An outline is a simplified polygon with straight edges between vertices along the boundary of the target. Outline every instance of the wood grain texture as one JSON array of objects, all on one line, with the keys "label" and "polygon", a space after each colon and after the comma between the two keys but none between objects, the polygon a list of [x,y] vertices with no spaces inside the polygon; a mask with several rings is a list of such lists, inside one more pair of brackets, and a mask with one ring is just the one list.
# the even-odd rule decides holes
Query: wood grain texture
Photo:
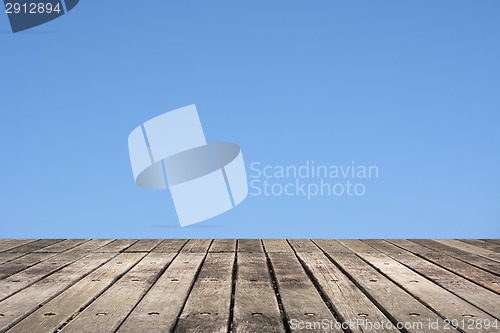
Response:
[{"label": "wood grain texture", "polygon": [[399,247],[417,255],[456,274],[468,279],[474,282],[499,294],[500,294],[500,277],[496,275],[481,269],[468,263],[453,257],[417,244],[408,240],[394,239],[387,241]]},{"label": "wood grain texture", "polygon": [[493,260],[500,263],[500,253],[473,245],[457,240],[451,239],[436,239],[437,242],[465,251]]},{"label": "wood grain texture", "polygon": [[365,240],[366,243],[376,249],[386,254],[442,287],[460,297],[493,316],[500,319],[500,295],[486,289],[441,267],[414,255],[406,251],[402,251],[396,246],[382,240]]},{"label": "wood grain texture", "polygon": [[[426,240],[238,239],[69,239],[65,240],[23,239],[0,239],[0,332],[76,332],[161,333],[165,332],[284,333],[296,332],[407,333],[488,333],[500,331],[494,326],[472,329],[467,325],[472,321],[494,324],[500,317],[500,263],[497,259],[500,240]],[[460,330],[447,324],[444,319],[459,320]],[[397,325],[406,327],[398,330]]]},{"label": "wood grain texture", "polygon": [[21,291],[0,302],[0,332],[4,332],[9,328],[39,308],[43,308],[46,303],[101,265],[111,259],[115,255],[111,254],[91,254],[86,257],[68,266]]},{"label": "wood grain texture", "polygon": [[39,249],[33,252],[54,253],[60,253],[71,249],[79,245],[89,241],[91,239],[67,239],[62,241]]},{"label": "wood grain texture", "polygon": [[500,239],[481,239],[484,241],[495,244],[500,245]]},{"label": "wood grain texture", "polygon": [[483,240],[477,239],[459,239],[459,241],[467,243],[473,245],[499,253],[500,253],[500,245]]},{"label": "wood grain texture", "polygon": [[342,332],[342,330],[335,327],[336,319],[307,275],[294,253],[279,253],[273,252],[268,254],[273,269],[279,292],[288,323],[292,332],[314,332],[318,331],[318,327],[311,326],[302,328],[299,324],[301,322],[312,322],[325,320],[334,324],[327,327],[323,332]]},{"label": "wood grain texture", "polygon": [[238,242],[237,252],[253,252],[262,253],[263,251],[262,243],[260,239],[239,239]]},{"label": "wood grain texture", "polygon": [[338,242],[330,239],[315,239],[313,240],[312,240],[318,247],[322,249],[322,251],[332,254],[333,253],[353,253],[350,250]]},{"label": "wood grain texture", "polygon": [[305,265],[327,298],[333,306],[340,320],[347,323],[352,332],[375,332],[379,333],[386,332],[399,332],[395,327],[377,327],[374,325],[353,325],[348,323],[357,323],[366,321],[376,323],[389,322],[389,320],[351,280],[347,277],[323,254],[301,252],[297,255]]},{"label": "wood grain texture", "polygon": [[269,253],[270,252],[289,252],[289,253],[293,252],[293,250],[285,239],[263,239],[262,241],[265,248],[265,252]]},{"label": "wood grain texture", "polygon": [[2,300],[18,291],[23,289],[71,263],[88,254],[70,253],[63,253],[59,254],[51,253],[32,253],[29,255],[49,255],[50,258],[8,277],[1,281],[0,286],[0,300]]},{"label": "wood grain texture", "polygon": [[116,253],[123,252],[123,251],[131,246],[139,240],[135,239],[116,239],[103,246],[99,247],[94,250],[94,252],[111,253]]},{"label": "wood grain texture", "polygon": [[4,252],[0,253],[0,270],[2,269],[1,266],[2,265],[13,260],[25,255],[24,253],[9,253]]},{"label": "wood grain texture", "polygon": [[141,259],[145,256],[145,253],[121,253],[103,266],[78,282],[50,301],[41,308],[32,313],[25,319],[9,330],[13,333],[19,333],[23,332],[40,333],[52,332],[58,329],[92,301],[103,292]]},{"label": "wood grain texture", "polygon": [[209,332],[227,332],[230,321],[230,310],[232,287],[232,274],[235,257],[235,253],[208,253],[200,272],[195,282],[192,290],[179,318],[176,326],[173,332],[196,332],[200,333]]},{"label": "wood grain texture", "polygon": [[308,253],[319,253],[323,252],[310,240],[306,239],[289,239],[288,241],[290,245],[291,245],[295,252]]},{"label": "wood grain texture", "polygon": [[61,331],[67,333],[71,332],[80,333],[84,326],[86,332],[114,332],[154,282],[163,270],[171,261],[176,255],[172,253],[166,254],[150,253],[115,283],[91,304],[80,313],[65,326]]},{"label": "wood grain texture", "polygon": [[[37,241],[36,239],[8,239],[1,243],[0,244],[0,252],[8,251],[12,249],[14,249],[24,245],[30,243]],[[17,251],[9,251],[11,252],[19,252]]]},{"label": "wood grain texture", "polygon": [[31,242],[30,242],[23,245],[12,248],[6,251],[7,252],[26,253],[30,253],[35,251],[60,242],[64,240],[62,239],[42,239]]},{"label": "wood grain texture", "polygon": [[165,239],[167,240],[163,240],[160,244],[153,248],[152,252],[159,253],[175,253],[179,252],[188,241],[187,239]]},{"label": "wood grain texture", "polygon": [[[338,242],[334,240],[324,240],[321,247],[327,254],[342,270],[377,306],[391,321],[394,327],[398,324],[403,325],[410,323],[413,325],[405,330],[411,333],[429,333],[429,322],[437,323],[438,328],[431,332],[458,332],[457,330],[451,329],[445,329],[446,323],[442,318],[403,289],[402,289],[374,268],[369,265],[353,252],[345,252]],[[338,244],[324,244],[328,242]]]},{"label": "wood grain texture", "polygon": [[[435,284],[428,279],[420,275],[383,253],[366,244],[359,240],[338,240],[340,242],[383,273],[393,281],[408,292],[447,319],[459,321],[466,317],[470,316],[484,322],[493,322],[496,319],[467,302],[445,289]],[[483,327],[482,332],[499,332],[494,328],[487,329]],[[463,330],[466,332],[473,332],[473,330]]]},{"label": "wood grain texture", "polygon": [[0,266],[0,280],[19,272],[39,263],[55,255],[50,253],[29,253],[18,258],[10,261]]},{"label": "wood grain texture", "polygon": [[475,266],[481,268],[494,274],[500,275],[500,266],[498,262],[492,260],[448,245],[438,242],[434,240],[424,239],[413,239],[409,240],[415,243],[434,250],[463,261]]},{"label": "wood grain texture", "polygon": [[198,271],[205,257],[205,254],[195,253],[179,253],[166,270],[159,278],[119,328],[117,332],[122,333],[133,333],[137,332],[137,327],[141,327],[142,331],[151,333],[170,332],[174,327],[178,317],[181,312],[196,277]]},{"label": "wood grain texture", "polygon": [[184,246],[180,251],[180,252],[185,253],[206,253],[208,250],[212,241],[211,239],[190,239]]},{"label": "wood grain texture", "polygon": [[141,239],[135,243],[124,251],[125,252],[149,252],[162,242],[162,240],[160,239]]},{"label": "wood grain texture", "polygon": [[266,257],[264,253],[254,253],[240,252],[237,258],[237,266],[233,326],[233,331],[239,333],[267,332],[272,333],[280,333],[285,331],[276,296],[274,291],[270,274],[267,265]]},{"label": "wood grain texture", "polygon": [[235,252],[236,250],[236,239],[214,239],[210,247],[209,252]]},{"label": "wood grain texture", "polygon": [[85,254],[91,252],[97,251],[104,246],[112,242],[114,240],[112,239],[93,239],[91,240],[83,243],[65,251],[65,253],[76,253]]}]

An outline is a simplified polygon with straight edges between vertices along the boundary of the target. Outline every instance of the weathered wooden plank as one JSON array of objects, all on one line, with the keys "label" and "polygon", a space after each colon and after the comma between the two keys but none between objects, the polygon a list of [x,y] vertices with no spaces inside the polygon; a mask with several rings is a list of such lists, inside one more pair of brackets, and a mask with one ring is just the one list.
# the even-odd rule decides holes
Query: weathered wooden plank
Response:
[{"label": "weathered wooden plank", "polygon": [[312,276],[330,303],[333,304],[335,311],[342,322],[349,327],[350,331],[355,333],[370,332],[399,332],[396,328],[391,325],[391,327],[382,328],[375,326],[379,323],[387,323],[391,321],[371,302],[369,298],[322,253],[297,252],[298,256],[310,272]]},{"label": "weathered wooden plank", "polygon": [[232,274],[235,257],[235,253],[208,253],[181,314],[178,319],[174,332],[228,332],[230,317],[230,309],[232,289]]},{"label": "weathered wooden plank", "polygon": [[[412,333],[447,332],[458,332],[453,329],[446,329],[446,324],[443,319],[394,283],[362,260],[355,253],[338,252],[325,250],[328,256],[341,267],[343,272],[348,275],[365,294],[369,295],[370,299],[375,303],[392,322],[405,328],[405,324],[410,323],[410,327],[406,326],[406,331]],[[438,327],[430,329],[429,323],[436,323]],[[337,242],[332,239],[331,242]]]},{"label": "weathered wooden plank", "polygon": [[265,253],[254,253],[240,252],[237,258],[237,276],[235,289],[234,304],[233,332],[240,333],[269,332],[285,332],[277,300],[268,268]]},{"label": "weathered wooden plank", "polygon": [[310,323],[324,320],[335,323],[321,332],[342,332],[342,330],[335,327],[337,321],[327,306],[302,267],[294,253],[284,253],[270,252],[268,254],[274,273],[284,311],[289,325],[292,332],[317,332],[320,328],[309,325],[302,327],[298,325],[301,323]]},{"label": "weathered wooden plank", "polygon": [[125,252],[149,252],[159,244],[163,241],[160,239],[140,239],[140,240],[124,251]]},{"label": "weathered wooden plank", "polygon": [[386,240],[399,247],[415,254],[442,267],[455,273],[497,293],[500,293],[500,277],[470,264],[450,256],[407,240],[397,239]]},{"label": "weathered wooden plank", "polygon": [[[440,286],[471,303],[482,310],[495,317],[500,319],[500,295],[497,294],[474,283],[432,263],[424,259],[418,257],[394,245],[382,240],[365,240],[364,242],[376,249],[383,252],[391,257],[422,275]],[[420,283],[414,281],[411,283]]]},{"label": "weathered wooden plank", "polygon": [[115,254],[102,254],[92,254],[70,265],[34,284],[27,288],[0,302],[0,332],[4,332],[34,311],[44,306],[44,304],[98,267],[112,258]]},{"label": "weathered wooden plank", "polygon": [[77,253],[86,254],[95,251],[97,251],[102,247],[112,242],[114,240],[112,239],[90,239],[92,240],[83,243],[77,246],[66,251],[64,252],[67,253]]},{"label": "weathered wooden plank", "polygon": [[[297,276],[304,276],[329,314],[345,323],[357,323],[364,326],[350,326],[352,332],[391,332],[391,326],[375,327],[369,323],[412,323],[421,322],[423,326],[408,328],[406,332],[457,332],[446,328],[442,318],[482,321],[500,317],[500,273],[493,274],[500,264],[487,256],[496,256],[499,245],[494,242],[475,240],[421,240],[426,246],[408,240],[350,240],[338,242],[330,240],[189,240],[159,240],[152,250],[147,250],[152,244],[142,244],[139,250],[152,253],[127,253],[147,257],[155,255],[162,260],[177,256],[164,273],[146,265],[144,259],[127,273],[115,277],[97,293],[90,287],[90,295],[83,295],[89,288],[80,287],[75,299],[67,293],[71,288],[81,284],[82,279],[119,252],[131,247],[136,240],[66,240],[43,247],[43,240],[35,240],[19,245],[8,239],[0,240],[0,248],[5,244],[9,249],[0,253],[0,279],[10,265],[13,271],[0,282],[0,333],[12,327],[14,332],[27,330],[36,332],[53,331],[137,332],[137,327],[146,332],[204,332],[208,331],[257,332],[308,331],[307,325],[327,318],[317,315],[317,306],[300,320],[290,315],[292,310],[298,313],[311,304],[307,301],[297,309],[290,306],[291,299],[298,304],[309,298]],[[222,296],[222,305],[215,304],[223,283],[206,278],[201,292],[195,279],[201,272],[203,258],[208,255],[236,255],[237,270],[229,269],[229,296]],[[291,255],[292,260],[283,259],[282,270],[289,269],[280,282],[273,256]],[[46,305],[37,310],[42,303],[51,305],[56,315],[39,315],[40,309],[51,310]],[[32,264],[15,271],[13,262],[17,261]],[[62,294],[67,302],[61,306],[53,302]],[[225,275],[228,271],[214,269],[212,276]],[[288,289],[298,288],[298,293],[283,292],[288,282]],[[136,273],[142,277],[138,281],[128,280]],[[19,251],[34,251],[27,255],[23,252],[9,252],[15,247]],[[439,324],[439,329],[429,328],[429,322]],[[229,312],[232,289],[234,308]],[[52,255],[37,261],[36,255]],[[52,317],[59,316],[59,312],[67,313],[54,321]],[[461,332],[479,332],[465,328]],[[315,332],[321,330],[317,327],[308,329]],[[497,331],[482,329],[481,333]],[[87,258],[96,255],[96,261]],[[206,297],[209,305],[202,304]],[[295,253],[289,244],[296,246]]]},{"label": "weathered wooden plank", "polygon": [[15,326],[11,328],[10,332],[14,333],[19,332],[43,333],[52,332],[59,328],[82,308],[86,307],[94,298],[98,296],[146,255],[143,253],[121,253],[104,265],[66,290],[39,309],[34,312]]},{"label": "weathered wooden plank", "polygon": [[175,256],[175,253],[150,253],[145,257],[92,303],[65,326],[61,331],[67,333],[73,332],[78,333],[83,331],[88,332],[114,332],[145,293]]},{"label": "weathered wooden plank", "polygon": [[56,254],[40,253],[30,253],[23,256],[4,264],[0,266],[0,280],[5,278],[28,268],[55,255]]},{"label": "weathered wooden plank", "polygon": [[289,252],[289,253],[293,252],[293,250],[285,239],[262,239],[265,248],[265,252]]},{"label": "weathered wooden plank", "polygon": [[165,239],[158,245],[154,248],[153,248],[152,252],[161,253],[176,253],[180,251],[187,242],[189,240],[185,239]]},{"label": "weathered wooden plank", "polygon": [[500,253],[500,245],[489,242],[483,240],[477,239],[459,239],[459,241],[467,243],[473,245],[499,253]]},{"label": "weathered wooden plank", "polygon": [[500,245],[500,239],[481,239],[484,241],[495,244]]},{"label": "weathered wooden plank", "polygon": [[236,239],[214,239],[210,247],[209,252],[235,252],[236,250]]},{"label": "weathered wooden plank", "polygon": [[[3,252],[1,253],[0,254],[0,265],[2,265],[13,260],[23,256],[26,254],[22,253],[9,253]],[[0,270],[2,269],[0,266]]]},{"label": "weathered wooden plank", "polygon": [[208,250],[212,241],[211,239],[190,239],[184,246],[180,251],[182,253],[206,253]]},{"label": "weathered wooden plank", "polygon": [[492,260],[471,253],[466,251],[460,250],[456,248],[428,239],[411,239],[410,241],[423,246],[453,257],[481,268],[495,274],[500,275],[500,265],[496,262]]},{"label": "weathered wooden plank", "polygon": [[[480,310],[455,295],[447,290],[437,285],[383,253],[358,240],[337,240],[347,247],[379,270],[400,286],[434,310],[450,320],[462,321],[466,316],[471,316],[477,320],[484,321],[494,322],[495,318]],[[499,332],[493,328],[488,329],[483,328],[483,332]],[[470,330],[462,329],[466,332],[471,332]]]},{"label": "weathered wooden plank", "polygon": [[119,333],[136,333],[139,326],[142,332],[155,333],[171,332],[175,324],[193,284],[197,273],[204,259],[206,254],[194,253],[179,253],[166,270],[160,277],[130,314],[117,331]]},{"label": "weathered wooden plank", "polygon": [[138,241],[137,239],[117,239],[101,247],[100,247],[93,251],[95,252],[110,253],[118,253],[123,251]]},{"label": "weathered wooden plank", "polygon": [[55,243],[55,244],[44,247],[33,252],[55,253],[60,253],[66,251],[79,245],[90,240],[91,239],[67,239],[60,242]]},{"label": "weathered wooden plank", "polygon": [[14,249],[23,245],[33,242],[37,241],[37,239],[9,239],[0,244],[0,252],[8,251],[9,250]]},{"label": "weathered wooden plank", "polygon": [[25,253],[30,253],[32,252],[59,242],[63,241],[63,239],[40,239],[33,242],[30,242],[26,244],[7,250],[6,252]]},{"label": "weathered wooden plank", "polygon": [[240,252],[254,252],[261,253],[263,252],[262,243],[260,239],[239,239],[237,243],[237,251]]},{"label": "weathered wooden plank", "polygon": [[53,253],[31,253],[26,256],[35,255],[39,256],[43,255],[51,257],[19,272],[8,277],[1,281],[0,286],[0,300],[2,300],[16,292],[23,289],[36,282],[48,275],[77,260],[87,254],[73,253],[63,253],[59,254]]},{"label": "weathered wooden plank", "polygon": [[315,239],[313,240],[312,240],[315,244],[325,252],[332,253],[352,253],[352,251],[351,251],[341,244],[337,242],[330,239]]},{"label": "weathered wooden plank", "polygon": [[308,239],[289,239],[288,241],[295,251],[296,252],[300,252],[317,253],[322,252],[313,242]]},{"label": "weathered wooden plank", "polygon": [[465,251],[487,258],[496,261],[500,263],[500,257],[500,253],[499,253],[473,245],[453,239],[435,239],[437,242]]}]

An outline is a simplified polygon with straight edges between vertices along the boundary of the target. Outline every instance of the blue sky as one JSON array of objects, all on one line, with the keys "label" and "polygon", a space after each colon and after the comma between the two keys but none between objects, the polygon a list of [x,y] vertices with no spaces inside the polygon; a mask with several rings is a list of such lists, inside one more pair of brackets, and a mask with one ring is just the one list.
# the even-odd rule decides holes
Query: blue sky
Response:
[{"label": "blue sky", "polygon": [[[201,1],[95,2],[82,0],[70,13],[32,30],[11,34],[6,14],[0,15],[0,95],[2,128],[0,138],[2,183],[0,187],[0,237],[115,238],[233,238],[304,238],[308,237],[361,238],[500,238],[500,220],[500,2],[495,0],[475,1],[283,1]],[[360,197],[281,197],[249,196],[241,205],[224,214],[190,227],[180,228],[169,192],[144,190],[134,184],[128,156],[127,137],[136,126],[162,113],[195,103],[208,141],[233,141],[241,146],[247,168],[254,161],[267,165],[300,165],[308,161],[328,165],[378,165],[380,177],[366,181],[366,194]]]}]

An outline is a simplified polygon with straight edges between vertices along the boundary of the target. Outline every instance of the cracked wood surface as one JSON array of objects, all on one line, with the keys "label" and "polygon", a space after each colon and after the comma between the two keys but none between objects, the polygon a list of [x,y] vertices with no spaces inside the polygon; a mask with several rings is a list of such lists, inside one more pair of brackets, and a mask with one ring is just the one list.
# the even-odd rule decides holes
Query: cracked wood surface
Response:
[{"label": "cracked wood surface", "polygon": [[[440,332],[483,333],[500,332],[500,241],[492,239],[376,240],[290,239],[6,239],[0,239],[0,332],[121,332],[235,332],[239,333],[296,332],[389,332],[424,333]],[[477,322],[484,325],[478,329]]]}]

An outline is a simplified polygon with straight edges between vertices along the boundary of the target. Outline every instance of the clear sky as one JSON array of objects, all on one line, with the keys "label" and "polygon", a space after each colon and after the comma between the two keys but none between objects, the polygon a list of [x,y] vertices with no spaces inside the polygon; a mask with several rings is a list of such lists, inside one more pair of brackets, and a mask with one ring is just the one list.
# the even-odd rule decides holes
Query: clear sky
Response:
[{"label": "clear sky", "polygon": [[[0,237],[7,238],[123,238],[250,238],[327,238],[500,238],[500,2],[496,0],[390,1],[285,0],[139,1],[82,1],[70,13],[34,29],[12,35],[6,14],[0,14],[0,102],[2,126],[0,132]],[[377,165],[379,178],[365,179],[366,193],[362,196],[317,197],[291,196],[249,196],[242,204],[224,214],[193,226],[180,228],[169,192],[139,189],[134,183],[128,155],[127,136],[137,126],[161,113],[195,103],[208,141],[231,141],[241,146],[249,176],[253,173],[249,164],[301,166],[308,161],[327,166]],[[273,179],[284,185],[291,179]]]}]

